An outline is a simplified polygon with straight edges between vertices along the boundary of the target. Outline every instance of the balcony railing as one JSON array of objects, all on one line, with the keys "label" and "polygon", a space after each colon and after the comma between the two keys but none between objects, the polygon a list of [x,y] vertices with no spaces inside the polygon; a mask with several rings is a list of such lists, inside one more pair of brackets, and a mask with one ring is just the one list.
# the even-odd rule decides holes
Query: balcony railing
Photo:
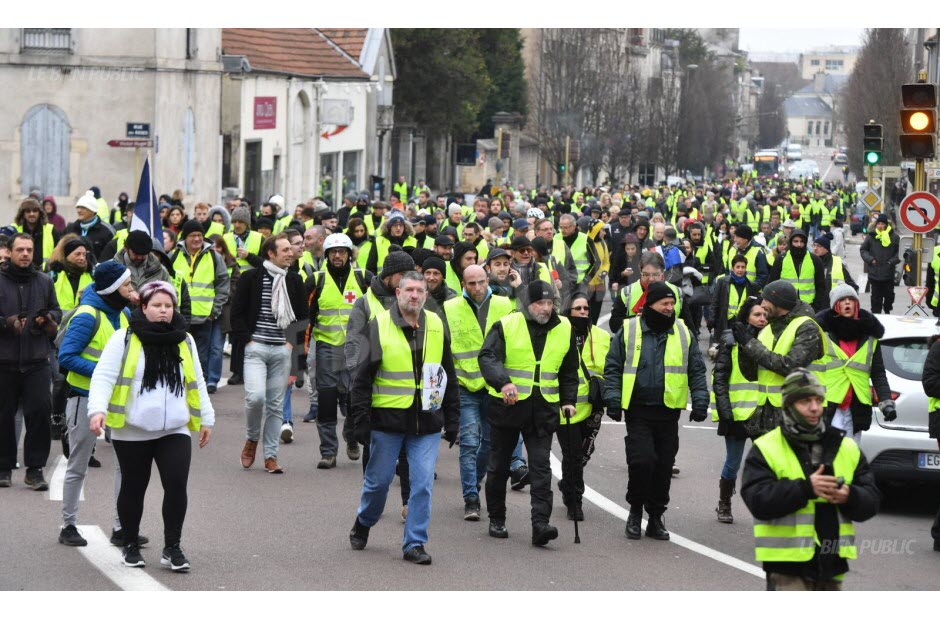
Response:
[{"label": "balcony railing", "polygon": [[71,53],[72,49],[71,29],[65,28],[24,28],[22,34],[22,51],[49,53]]}]

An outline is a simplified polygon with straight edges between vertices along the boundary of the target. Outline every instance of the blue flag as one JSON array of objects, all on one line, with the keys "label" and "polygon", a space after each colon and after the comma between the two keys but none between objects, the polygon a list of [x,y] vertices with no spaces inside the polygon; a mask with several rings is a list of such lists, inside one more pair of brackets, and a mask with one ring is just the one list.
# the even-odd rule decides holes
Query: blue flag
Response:
[{"label": "blue flag", "polygon": [[143,166],[136,199],[134,207],[132,220],[129,227],[131,231],[140,230],[147,232],[158,246],[163,248],[163,235],[161,219],[159,214],[160,210],[153,187],[150,164],[150,158],[149,153]]}]

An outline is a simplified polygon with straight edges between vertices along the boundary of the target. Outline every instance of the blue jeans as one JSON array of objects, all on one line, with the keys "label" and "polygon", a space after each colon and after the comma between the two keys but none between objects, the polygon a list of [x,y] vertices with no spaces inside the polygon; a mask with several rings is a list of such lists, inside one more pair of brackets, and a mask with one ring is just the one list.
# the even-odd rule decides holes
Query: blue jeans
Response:
[{"label": "blue jeans", "polygon": [[736,480],[741,464],[744,450],[747,439],[743,438],[729,436],[725,436],[726,453],[726,457],[721,474],[721,478],[728,480]]},{"label": "blue jeans", "polygon": [[283,416],[283,422],[287,423],[292,425],[292,411],[291,398],[293,383],[287,385],[284,397]]},{"label": "blue jeans", "polygon": [[372,430],[369,461],[365,471],[360,503],[357,515],[359,522],[368,527],[374,526],[382,516],[391,482],[395,475],[396,463],[403,444],[406,450],[411,488],[402,546],[403,552],[420,545],[426,544],[428,540],[428,529],[431,513],[431,501],[434,479],[434,471],[441,442],[439,432],[416,436]]},{"label": "blue jeans", "polygon": [[515,449],[511,455],[510,468],[510,472],[515,471],[521,467],[527,465],[526,459],[524,458],[522,453],[523,449],[523,439],[520,432],[520,436]]},{"label": "blue jeans", "polygon": [[489,457],[490,429],[487,413],[488,392],[484,389],[473,393],[461,386],[459,390],[460,398],[460,409],[459,432],[460,452],[459,457],[462,491],[464,499],[474,495],[479,496],[478,486],[485,476]]},{"label": "blue jeans", "polygon": [[279,444],[280,429],[283,423],[283,400],[290,367],[290,352],[286,345],[270,345],[252,341],[246,346],[244,363],[246,431],[247,439],[257,441],[263,436],[263,458],[276,458]]},{"label": "blue jeans", "polygon": [[220,321],[207,320],[203,324],[191,326],[190,331],[195,341],[198,354],[207,386],[216,386],[220,380],[222,371],[224,338],[222,333]]}]

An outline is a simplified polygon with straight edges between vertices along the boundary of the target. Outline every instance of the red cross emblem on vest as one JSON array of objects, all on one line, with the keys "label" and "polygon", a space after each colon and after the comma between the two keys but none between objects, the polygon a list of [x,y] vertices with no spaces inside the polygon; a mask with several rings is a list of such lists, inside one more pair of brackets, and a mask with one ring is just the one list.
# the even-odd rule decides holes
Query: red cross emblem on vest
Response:
[{"label": "red cross emblem on vest", "polygon": [[353,304],[357,298],[357,294],[353,291],[347,291],[344,295],[344,297],[345,301],[349,304]]}]

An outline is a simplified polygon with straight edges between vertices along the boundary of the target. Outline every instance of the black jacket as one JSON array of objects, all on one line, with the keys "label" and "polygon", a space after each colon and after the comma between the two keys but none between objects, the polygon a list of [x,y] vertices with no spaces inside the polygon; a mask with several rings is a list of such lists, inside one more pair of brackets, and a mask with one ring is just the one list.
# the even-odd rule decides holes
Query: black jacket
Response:
[{"label": "black jacket", "polygon": [[[373,385],[383,356],[383,345],[380,341],[377,321],[371,320],[366,329],[366,337],[360,350],[358,368],[352,377],[351,402],[351,417],[357,432],[364,427],[371,430],[412,435],[425,435],[440,432],[442,428],[449,432],[458,432],[459,426],[460,408],[458,382],[452,358],[450,339],[445,329],[443,346],[442,367],[448,378],[441,407],[435,411],[421,410],[421,392],[416,393],[411,405],[407,409],[375,408],[371,404]],[[411,349],[413,369],[416,373],[422,372],[423,348],[427,311],[423,309],[417,330],[413,328],[404,321],[397,303],[392,303],[390,307],[391,318],[395,325],[402,329]]]},{"label": "black jacket", "polygon": [[[876,346],[872,359],[871,372],[871,384],[874,389],[879,401],[891,400],[891,392],[886,373],[880,346]],[[866,310],[859,308],[859,317],[860,337],[863,341],[871,336],[879,340],[884,336],[884,327],[873,314]],[[858,398],[853,398],[850,406],[853,422],[853,431],[857,432],[869,430],[872,419],[872,406],[862,404]],[[831,340],[838,346],[839,339],[832,330],[830,321],[835,315],[834,311],[830,309],[821,312],[816,315],[816,321]],[[836,410],[841,403],[828,403],[825,413],[826,424],[830,424]]]},{"label": "black jacket", "polygon": [[[88,229],[87,234],[83,237],[86,242],[90,244],[92,253],[97,261],[99,256],[102,256],[104,248],[111,240],[114,235],[114,230],[107,224],[100,220]],[[82,230],[79,222],[75,221],[68,225],[63,234],[74,233],[82,238]]]},{"label": "black jacket", "polygon": [[900,263],[899,250],[899,237],[893,229],[890,234],[890,244],[886,248],[881,242],[875,238],[876,230],[870,230],[866,236],[860,248],[860,255],[868,270],[869,280],[881,282],[893,281],[895,277],[895,266]]},{"label": "black jacket", "polygon": [[[754,427],[744,421],[734,421],[729,389],[730,383],[730,377],[733,370],[732,355],[733,347],[728,346],[718,338],[718,350],[712,376],[712,388],[714,392],[716,401],[715,406],[719,416],[717,435],[722,436],[729,436],[741,438],[747,438],[757,434],[749,430]],[[751,382],[757,382],[757,367],[752,364],[748,364],[743,351],[738,347],[739,369],[746,379]]]},{"label": "black jacket", "polygon": [[[560,424],[560,407],[567,404],[575,405],[577,400],[579,354],[576,343],[574,329],[572,328],[570,343],[559,371],[559,403],[550,403],[543,398],[539,389],[535,388],[529,397],[510,406],[504,404],[502,399],[489,395],[489,420],[492,426],[502,428],[533,428],[550,433]],[[505,338],[502,323],[496,322],[486,336],[479,355],[481,371],[487,384],[498,392],[511,380],[504,367],[505,355]],[[535,358],[540,359],[544,350],[547,333],[561,321],[554,311],[548,322],[542,326],[530,319],[526,323]]]},{"label": "black jacket", "polygon": [[[823,275],[825,282],[826,292],[831,291],[832,287],[832,272],[833,254],[830,252],[818,258],[819,262],[823,269]],[[843,271],[845,282],[858,292],[859,288],[858,284],[852,278],[845,260],[843,258]]]},{"label": "black jacket", "polygon": [[[12,370],[18,370],[26,366],[48,363],[55,334],[50,335],[44,330],[37,327],[34,321],[38,311],[44,309],[50,313],[57,324],[61,321],[62,314],[54,289],[52,279],[31,265],[28,275],[24,278],[19,278],[11,271],[12,264],[8,261],[0,264],[0,366]],[[8,316],[17,316],[23,313],[27,315],[28,325],[18,334],[6,324]]]},{"label": "black jacket", "polygon": [[[247,342],[253,334],[261,308],[262,280],[266,270],[263,266],[245,272],[240,276],[236,294],[231,307],[231,324],[233,337],[242,342]],[[309,316],[309,308],[306,302],[303,281],[297,273],[289,271],[285,277],[289,300],[297,321],[306,320]]]},{"label": "black jacket", "polygon": [[[940,398],[940,336],[934,336],[929,340],[930,346],[923,370],[922,383],[926,396],[933,398]],[[940,409],[928,412],[928,418],[929,436],[932,438],[940,439]]]},{"label": "black jacket", "polygon": [[[807,250],[802,260],[795,258],[793,260],[795,270],[799,274],[803,260],[811,260],[814,268],[814,285],[815,293],[814,300],[812,304],[814,310],[819,311],[828,307],[828,299],[829,288],[826,283],[825,271],[819,257]],[[781,279],[781,275],[782,267],[786,256],[782,258],[776,259],[770,271],[768,282],[774,282]]]},{"label": "black jacket", "polygon": [[[712,296],[711,312],[712,320],[714,323],[714,335],[715,339],[719,338],[724,330],[728,328],[728,321],[727,312],[729,304],[729,300],[730,288],[733,284],[729,275],[714,280]],[[739,292],[746,298],[758,294],[758,288],[751,280],[745,279],[746,284],[739,288]]]},{"label": "black jacket", "polygon": [[[758,447],[752,447],[745,461],[741,491],[742,498],[756,520],[768,520],[780,518],[794,513],[816,497],[808,477],[822,464],[832,464],[845,432],[828,426],[822,438],[823,449],[821,463],[812,463],[809,449],[803,444],[787,440],[799,459],[805,478],[800,480],[778,479]],[[838,556],[837,543],[839,538],[837,509],[845,518],[857,522],[866,521],[877,514],[882,498],[863,452],[854,473],[847,503],[840,506],[823,503],[817,504],[815,525],[818,540],[833,553],[821,553],[821,547],[817,546],[813,558],[806,562],[764,562],[764,571],[795,575],[814,580],[829,580],[848,571],[848,562]],[[860,538],[856,532],[857,545]]]}]

